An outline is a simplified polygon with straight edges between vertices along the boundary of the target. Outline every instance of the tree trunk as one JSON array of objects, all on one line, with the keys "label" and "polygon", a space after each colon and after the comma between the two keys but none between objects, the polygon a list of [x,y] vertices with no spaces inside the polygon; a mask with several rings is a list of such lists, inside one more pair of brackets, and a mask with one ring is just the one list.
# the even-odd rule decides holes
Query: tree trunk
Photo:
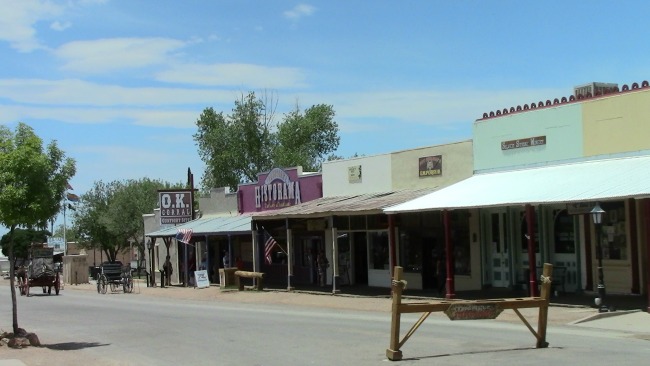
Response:
[{"label": "tree trunk", "polygon": [[10,265],[10,284],[12,301],[13,327],[13,333],[17,335],[19,326],[18,327],[17,307],[17,303],[15,287],[15,260],[13,251],[14,243],[13,235],[15,227],[16,226],[12,224],[9,235],[10,236],[9,245],[9,250],[8,250]]}]

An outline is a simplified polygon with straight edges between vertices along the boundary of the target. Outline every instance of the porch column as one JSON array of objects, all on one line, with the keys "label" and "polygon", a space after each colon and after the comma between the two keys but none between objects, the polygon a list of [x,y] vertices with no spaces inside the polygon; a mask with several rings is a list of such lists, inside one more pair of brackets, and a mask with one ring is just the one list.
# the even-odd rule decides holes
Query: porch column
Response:
[{"label": "porch column", "polygon": [[291,282],[293,275],[293,270],[292,272],[293,265],[292,260],[293,256],[292,239],[292,231],[288,225],[288,220],[287,218],[286,225],[287,247],[287,267],[288,265],[287,271],[288,275],[287,282],[287,291],[291,291],[294,289],[291,284]]},{"label": "porch column", "polygon": [[629,239],[631,253],[630,257],[631,261],[632,282],[631,291],[634,294],[640,294],[640,280],[639,257],[639,247],[640,243],[638,239],[637,228],[638,230],[636,203],[636,199],[627,200],[629,204],[628,208],[629,208],[628,214],[630,226],[630,241]]},{"label": "porch column", "polygon": [[333,287],[332,292],[337,293],[341,291],[337,287],[338,283],[339,285],[340,277],[338,267],[338,230],[332,226],[332,268],[333,274],[332,283]]},{"label": "porch column", "polygon": [[584,237],[585,255],[585,269],[586,277],[585,290],[593,290],[593,261],[591,245],[592,245],[591,230],[591,224],[592,220],[589,214],[582,214],[583,224]]},{"label": "porch column", "polygon": [[449,216],[449,211],[445,209],[443,212],[444,230],[445,234],[446,270],[447,277],[446,280],[446,298],[449,299],[455,298],[454,268],[453,249],[451,238],[451,232]]},{"label": "porch column", "polygon": [[525,207],[527,226],[527,231],[529,270],[529,286],[530,296],[533,297],[537,296],[536,262],[535,247],[536,247],[535,242],[534,224],[535,216],[535,208],[528,203]]},{"label": "porch column", "polygon": [[650,313],[650,199],[643,199],[644,215],[644,223],[645,231],[646,249],[646,293],[648,304],[647,312]]},{"label": "porch column", "polygon": [[394,274],[394,267],[398,265],[396,251],[395,228],[395,224],[394,215],[388,215],[389,237],[389,252],[390,257],[389,261],[390,273],[390,278],[393,278]]}]

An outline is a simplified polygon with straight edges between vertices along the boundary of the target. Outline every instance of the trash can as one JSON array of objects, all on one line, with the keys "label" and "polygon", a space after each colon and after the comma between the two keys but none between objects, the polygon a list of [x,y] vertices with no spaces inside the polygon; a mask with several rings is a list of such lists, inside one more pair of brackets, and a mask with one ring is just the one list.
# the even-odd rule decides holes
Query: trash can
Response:
[{"label": "trash can", "polygon": [[221,288],[236,287],[235,277],[235,273],[238,269],[235,267],[230,267],[228,268],[220,268],[219,271],[219,280],[220,286]]}]

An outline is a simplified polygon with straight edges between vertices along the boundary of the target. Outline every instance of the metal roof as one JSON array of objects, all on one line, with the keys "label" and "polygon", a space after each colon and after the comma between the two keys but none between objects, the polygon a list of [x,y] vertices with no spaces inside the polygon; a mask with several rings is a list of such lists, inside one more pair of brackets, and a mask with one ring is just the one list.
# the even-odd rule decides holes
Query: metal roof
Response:
[{"label": "metal roof", "polygon": [[416,199],[386,208],[385,213],[412,212],[447,209],[508,206],[530,204],[534,205],[556,203],[590,202],[629,198],[645,198],[650,196],[650,156],[625,157],[576,162],[550,166],[480,174]]},{"label": "metal roof", "polygon": [[427,189],[394,191],[378,193],[341,196],[325,197],[284,208],[276,210],[271,210],[252,214],[253,218],[257,220],[288,218],[314,218],[335,215],[344,215],[367,214],[383,213],[383,208],[400,203],[422,196],[433,191],[435,188]]},{"label": "metal roof", "polygon": [[207,215],[200,218],[177,226],[169,227],[145,234],[145,236],[152,237],[162,237],[175,236],[179,229],[192,229],[192,236],[203,235],[247,234],[251,232],[251,215],[226,216],[212,215]]}]

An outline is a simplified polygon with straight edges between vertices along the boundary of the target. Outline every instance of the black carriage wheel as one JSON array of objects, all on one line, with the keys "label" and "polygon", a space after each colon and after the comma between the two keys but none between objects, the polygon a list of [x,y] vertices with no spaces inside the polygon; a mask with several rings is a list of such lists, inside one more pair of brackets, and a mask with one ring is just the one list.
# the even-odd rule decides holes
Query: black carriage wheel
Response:
[{"label": "black carriage wheel", "polygon": [[55,294],[58,295],[59,295],[60,289],[60,280],[57,275],[57,277],[56,282],[54,286],[55,288]]},{"label": "black carriage wheel", "polygon": [[51,295],[52,286],[48,286],[47,289],[47,294],[50,295]]}]

